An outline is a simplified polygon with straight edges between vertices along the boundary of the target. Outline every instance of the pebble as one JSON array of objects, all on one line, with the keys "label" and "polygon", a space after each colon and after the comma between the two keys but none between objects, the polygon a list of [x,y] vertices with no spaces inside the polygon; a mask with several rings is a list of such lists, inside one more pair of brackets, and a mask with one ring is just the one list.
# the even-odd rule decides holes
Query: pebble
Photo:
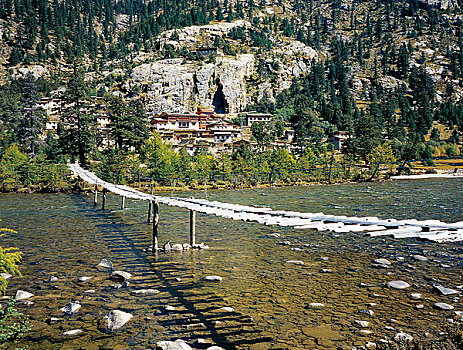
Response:
[{"label": "pebble", "polygon": [[206,276],[204,279],[208,281],[221,282],[223,278],[219,276]]},{"label": "pebble", "polygon": [[57,282],[58,280],[59,279],[55,276],[51,276],[49,279],[50,282]]},{"label": "pebble", "polygon": [[15,300],[17,301],[21,300],[28,299],[34,296],[34,294],[25,291],[19,290],[18,289],[15,296]]},{"label": "pebble", "polygon": [[86,282],[92,279],[94,277],[81,276],[83,277],[79,277],[78,280],[80,282]]},{"label": "pebble", "polygon": [[81,307],[80,302],[76,301],[77,302],[71,302],[69,303],[64,307],[60,309],[63,313],[70,315],[71,315],[77,312]]},{"label": "pebble", "polygon": [[159,348],[163,350],[192,350],[192,349],[187,343],[180,339],[175,340],[177,341],[160,341],[156,343],[157,348]]},{"label": "pebble", "polygon": [[434,286],[433,288],[438,294],[443,295],[450,295],[460,293],[456,290],[452,289],[441,286]]},{"label": "pebble", "polygon": [[406,341],[410,342],[414,339],[413,338],[412,336],[408,334],[403,332],[399,332],[394,336],[394,340],[398,342],[402,341]]},{"label": "pebble", "polygon": [[134,290],[130,292],[133,294],[138,294],[147,295],[151,295],[160,293],[160,291],[155,289],[141,289],[137,290]]},{"label": "pebble", "polygon": [[163,309],[167,312],[171,312],[176,311],[176,308],[172,306],[168,305],[166,305],[162,307],[164,308]]},{"label": "pebble", "polygon": [[427,261],[428,259],[427,257],[420,255],[413,255],[413,259],[417,261]]},{"label": "pebble", "polygon": [[377,347],[376,343],[371,342],[367,342],[365,345],[366,348],[369,349],[375,349]]},{"label": "pebble", "polygon": [[94,293],[97,291],[93,289],[89,289],[91,290],[85,290],[84,293]]},{"label": "pebble", "polygon": [[267,237],[272,238],[276,238],[280,237],[280,234],[278,233],[270,233],[272,234],[267,234]]},{"label": "pebble", "polygon": [[228,312],[234,312],[234,308],[232,307],[223,307],[218,310],[220,310]]},{"label": "pebble", "polygon": [[410,296],[411,298],[416,299],[420,299],[422,298],[422,294],[420,293],[411,293]]},{"label": "pebble", "polygon": [[118,289],[122,288],[122,284],[110,284],[110,287],[114,289]]},{"label": "pebble", "polygon": [[304,262],[299,260],[289,260],[285,262],[288,263],[299,265],[304,265]]},{"label": "pebble", "polygon": [[289,241],[284,241],[282,242],[278,242],[278,244],[283,245],[291,245],[291,242]]},{"label": "pebble", "polygon": [[422,304],[418,304],[414,307],[417,309],[421,309],[424,308],[424,305]]},{"label": "pebble", "polygon": [[363,328],[366,328],[370,326],[370,322],[361,320],[355,320],[354,323],[355,326]]},{"label": "pebble", "polygon": [[377,264],[382,265],[387,265],[387,266],[391,265],[391,262],[389,260],[382,258],[378,258],[380,259],[376,259],[373,261]]},{"label": "pebble", "polygon": [[55,317],[52,317],[46,321],[48,322],[46,323],[51,324],[55,324],[59,322],[62,322],[63,320],[64,319],[60,319]]},{"label": "pebble", "polygon": [[313,308],[323,308],[325,305],[323,303],[313,302],[314,303],[310,303],[309,302],[308,307]]},{"label": "pebble", "polygon": [[321,269],[320,272],[323,273],[334,273],[334,271],[327,269]]},{"label": "pebble", "polygon": [[440,302],[436,302],[435,304],[434,302],[434,307],[442,310],[453,310],[454,308],[453,306],[445,303]]},{"label": "pebble", "polygon": [[75,329],[73,330],[67,331],[63,333],[63,336],[75,336],[79,335],[83,333],[83,331],[79,329]]},{"label": "pebble", "polygon": [[303,250],[300,248],[295,247],[290,249],[292,250],[290,251],[297,251],[298,252]]},{"label": "pebble", "polygon": [[395,328],[391,326],[385,326],[384,328],[387,330],[393,330],[391,331],[395,330]]},{"label": "pebble", "polygon": [[410,287],[410,286],[411,285],[406,282],[402,281],[398,280],[400,281],[391,281],[387,283],[387,286],[394,289],[404,289]]},{"label": "pebble", "polygon": [[359,313],[365,314],[371,316],[373,316],[374,312],[371,310],[359,310]]},{"label": "pebble", "polygon": [[178,277],[177,277],[174,279],[178,282],[182,281],[182,278]]}]

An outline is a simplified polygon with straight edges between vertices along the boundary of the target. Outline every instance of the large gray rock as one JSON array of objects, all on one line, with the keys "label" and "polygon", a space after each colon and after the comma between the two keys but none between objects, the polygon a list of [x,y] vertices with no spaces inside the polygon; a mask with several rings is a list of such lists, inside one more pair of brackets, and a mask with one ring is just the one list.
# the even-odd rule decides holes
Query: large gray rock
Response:
[{"label": "large gray rock", "polygon": [[103,320],[104,330],[108,332],[113,332],[118,330],[124,326],[133,316],[132,314],[118,310],[112,310],[109,314],[105,316]]},{"label": "large gray rock", "polygon": [[158,349],[167,350],[192,350],[192,349],[187,343],[180,339],[175,340],[177,341],[160,341],[156,344]]},{"label": "large gray rock", "polygon": [[391,281],[387,283],[387,286],[394,289],[404,289],[410,287],[410,286],[411,285],[406,282],[398,280],[399,281]]},{"label": "large gray rock", "polygon": [[139,65],[133,69],[130,84],[142,86],[147,90],[146,98],[148,109],[154,113],[170,112],[187,113],[194,111],[199,105],[211,106],[216,92],[221,86],[229,113],[235,113],[244,109],[248,102],[246,91],[246,78],[251,76],[254,71],[254,54],[242,54],[235,57],[218,57],[217,62],[200,65],[193,63],[185,64],[184,59],[170,59]]}]

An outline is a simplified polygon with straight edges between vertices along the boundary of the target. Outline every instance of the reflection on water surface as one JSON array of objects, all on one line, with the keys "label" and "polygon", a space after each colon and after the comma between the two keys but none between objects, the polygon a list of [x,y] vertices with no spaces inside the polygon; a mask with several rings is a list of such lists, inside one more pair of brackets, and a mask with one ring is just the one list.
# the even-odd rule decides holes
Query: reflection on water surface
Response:
[{"label": "reflection on water surface", "polygon": [[[434,302],[445,302],[462,311],[458,294],[439,296],[432,288],[436,283],[457,290],[462,284],[462,244],[440,244],[385,238],[366,238],[359,234],[338,234],[263,225],[197,214],[197,238],[212,248],[202,251],[160,254],[156,260],[144,250],[150,243],[150,228],[146,223],[147,203],[128,201],[126,210],[120,211],[120,198],[108,195],[108,210],[103,212],[92,205],[92,196],[56,194],[0,195],[0,214],[4,226],[19,230],[19,235],[4,237],[2,244],[18,246],[24,251],[23,276],[10,281],[9,294],[21,289],[34,293],[33,305],[18,307],[31,315],[33,329],[26,342],[30,349],[153,349],[158,340],[182,338],[192,345],[203,348],[214,342],[227,349],[259,349],[350,348],[381,339],[391,339],[400,329],[418,338],[425,338],[425,333],[437,334],[444,329],[448,318],[455,318],[453,312],[434,309]],[[244,204],[262,205],[278,209],[387,218],[439,219],[450,222],[463,220],[461,179],[377,183],[207,192],[208,199]],[[160,211],[160,242],[185,243],[188,239],[188,211],[161,206]],[[119,333],[109,334],[97,330],[100,319],[114,308],[133,313],[134,317]],[[107,272],[94,269],[103,257],[112,260],[117,268],[134,274],[130,286],[116,289]],[[79,300],[82,307],[76,315],[65,316],[58,310],[72,300]],[[403,291],[384,288],[385,282],[402,279],[412,285]],[[154,295],[137,295],[130,292],[142,288],[157,288],[161,293]],[[386,258],[393,264],[388,268],[372,267],[373,259]],[[84,334],[75,338],[65,338],[61,333],[80,328]],[[224,278],[220,283],[204,281],[206,275],[217,275]],[[176,195],[204,197],[205,192]],[[289,264],[287,260],[302,260],[304,265]],[[410,293],[422,293],[422,299],[412,299]],[[80,276],[93,277],[87,282],[78,282]],[[414,255],[424,255],[427,261],[415,260]],[[59,322],[50,324],[50,317],[60,318]],[[291,245],[278,245],[279,241],[290,241]],[[198,338],[204,338],[207,344],[197,344]],[[268,238],[273,233],[281,234],[280,238]],[[357,321],[368,321],[363,328]],[[50,283],[51,275],[59,279]],[[165,306],[171,306],[173,311],[166,311]]]}]

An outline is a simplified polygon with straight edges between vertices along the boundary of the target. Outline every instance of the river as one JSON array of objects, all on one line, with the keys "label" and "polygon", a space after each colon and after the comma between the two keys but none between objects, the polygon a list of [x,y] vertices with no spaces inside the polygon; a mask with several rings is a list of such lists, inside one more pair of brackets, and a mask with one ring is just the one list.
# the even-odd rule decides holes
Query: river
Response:
[{"label": "river", "polygon": [[[195,348],[207,348],[208,344],[216,344],[226,349],[313,349],[350,348],[393,338],[401,330],[420,340],[435,339],[455,316],[453,312],[436,309],[432,305],[438,301],[450,304],[457,310],[463,310],[459,294],[440,296],[431,288],[436,284],[459,290],[463,284],[462,271],[463,243],[439,244],[410,239],[370,238],[358,233],[337,234],[249,223],[201,214],[197,215],[197,240],[210,246],[208,250],[161,253],[155,258],[145,249],[150,245],[151,229],[146,223],[147,203],[127,200],[125,210],[120,210],[120,197],[109,195],[105,212],[93,206],[93,196],[84,194],[0,194],[0,216],[2,226],[18,230],[17,236],[10,234],[2,238],[2,246],[18,246],[25,254],[20,268],[24,277],[11,279],[6,293],[13,296],[17,289],[33,292],[32,305],[18,304],[18,309],[30,315],[32,329],[21,344],[32,349],[155,349],[157,341],[183,339]],[[249,205],[267,206],[275,209],[400,219],[438,219],[448,222],[463,221],[463,179],[432,179],[426,180],[221,191],[178,193],[174,194]],[[160,206],[160,242],[188,243],[188,214],[187,210]],[[129,312],[135,316],[118,332],[109,335],[99,330],[98,323],[113,308]],[[94,268],[104,258],[110,259],[117,268],[134,275],[129,287],[114,289],[108,273]],[[59,309],[72,300],[79,300],[82,306],[77,314],[65,317]],[[388,289],[384,284],[394,280],[405,280],[412,286],[403,290]],[[386,258],[393,264],[388,268],[372,267],[373,259]],[[132,294],[132,290],[151,288],[161,291],[155,295]],[[84,332],[78,337],[64,337],[62,332],[79,328]],[[217,275],[223,278],[221,283],[205,281],[207,275]],[[287,260],[302,260],[304,265],[287,264]],[[81,276],[93,277],[88,282],[78,282]],[[422,293],[421,299],[410,298],[411,293]],[[415,260],[414,255],[426,256],[426,261]],[[280,245],[280,241],[290,241],[292,245]],[[50,322],[51,317],[60,318],[57,323]],[[173,311],[166,312],[165,305],[173,307]],[[50,276],[58,277],[58,281],[50,282]],[[267,235],[280,233],[278,239]],[[369,322],[360,327],[358,320]]]}]

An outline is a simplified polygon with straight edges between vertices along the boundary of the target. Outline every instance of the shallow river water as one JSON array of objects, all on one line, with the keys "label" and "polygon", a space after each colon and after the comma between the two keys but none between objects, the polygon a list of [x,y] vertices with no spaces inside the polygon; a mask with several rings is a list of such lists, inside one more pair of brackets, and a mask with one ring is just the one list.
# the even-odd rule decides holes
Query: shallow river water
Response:
[{"label": "shallow river water", "polygon": [[[147,203],[129,200],[124,211],[120,210],[120,197],[108,195],[107,211],[93,206],[93,196],[81,194],[1,194],[0,201],[1,226],[17,229],[18,235],[2,237],[1,246],[17,246],[25,253],[21,269],[23,277],[10,280],[7,295],[13,295],[19,289],[33,293],[32,305],[17,304],[20,310],[30,315],[32,329],[23,344],[32,349],[155,349],[157,341],[183,339],[196,349],[216,344],[226,349],[327,349],[360,347],[369,342],[389,340],[400,330],[422,340],[437,338],[455,316],[453,311],[443,311],[432,307],[436,301],[454,305],[454,310],[463,311],[460,294],[441,296],[432,291],[435,284],[458,290],[463,286],[463,243],[441,244],[418,241],[414,239],[368,238],[359,233],[337,234],[241,222],[209,215],[197,214],[197,240],[210,246],[209,250],[161,253],[156,257],[145,251],[151,242],[151,227],[146,223]],[[399,219],[438,219],[448,222],[463,221],[463,179],[434,179],[430,180],[243,190],[174,193],[178,196],[192,196],[240,204],[269,206],[274,209]],[[160,206],[160,242],[188,243],[189,213],[184,209]],[[118,333],[109,334],[99,330],[99,321],[114,308],[135,315]],[[129,272],[134,276],[129,286],[118,289],[112,288],[108,272],[94,268],[103,258],[111,259],[117,269]],[[77,314],[65,317],[59,309],[72,300],[79,300],[82,306]],[[384,284],[394,280],[405,280],[412,286],[403,290],[388,289]],[[386,258],[393,264],[388,268],[375,268],[372,264],[376,258]],[[156,288],[161,292],[155,295],[132,294],[135,289]],[[84,332],[78,337],[64,337],[63,332],[79,328]],[[204,281],[209,274],[224,277],[221,283]],[[287,264],[287,260],[302,260],[304,265]],[[410,293],[422,293],[422,299],[411,299]],[[412,257],[417,254],[429,258],[423,262]],[[93,277],[88,282],[78,282],[81,276]],[[370,322],[366,327],[360,328],[357,320]],[[165,305],[173,306],[175,311],[165,312]],[[60,318],[58,323],[49,322],[51,317]],[[280,241],[290,241],[292,245],[279,245]],[[267,237],[275,233],[282,234],[279,238]],[[58,280],[50,283],[50,276],[56,276]]]}]

